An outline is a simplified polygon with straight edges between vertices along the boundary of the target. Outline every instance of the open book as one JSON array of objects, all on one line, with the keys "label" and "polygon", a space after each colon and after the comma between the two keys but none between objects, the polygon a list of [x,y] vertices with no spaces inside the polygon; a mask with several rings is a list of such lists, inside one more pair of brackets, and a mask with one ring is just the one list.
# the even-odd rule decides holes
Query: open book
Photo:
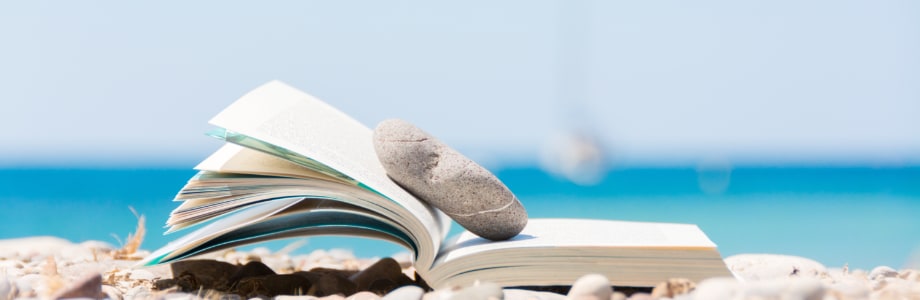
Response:
[{"label": "open book", "polygon": [[567,285],[586,273],[603,273],[617,286],[651,286],[672,277],[682,277],[694,280],[730,275],[715,246],[696,225],[569,219],[531,219],[521,234],[507,241],[491,242],[466,232],[447,240],[450,218],[417,199],[389,179],[374,150],[371,129],[320,100],[279,82],[270,82],[248,93],[209,121],[219,128],[210,134],[229,142],[196,167],[199,171],[175,197],[182,204],[173,211],[167,223],[170,232],[194,226],[195,230],[152,253],[143,263],[150,264],[166,263],[206,252],[264,240],[309,235],[347,235],[381,239],[404,246],[413,253],[418,274],[433,287],[471,284],[474,280],[489,281],[508,286]]}]

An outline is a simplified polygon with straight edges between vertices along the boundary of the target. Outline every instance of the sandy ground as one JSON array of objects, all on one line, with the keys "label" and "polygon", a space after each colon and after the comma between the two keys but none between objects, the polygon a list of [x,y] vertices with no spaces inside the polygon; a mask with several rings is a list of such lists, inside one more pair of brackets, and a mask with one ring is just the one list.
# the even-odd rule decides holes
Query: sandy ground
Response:
[{"label": "sandy ground", "polygon": [[[879,266],[871,270],[851,270],[845,267],[829,268],[807,258],[780,255],[758,254],[735,255],[724,260],[738,278],[715,278],[697,282],[675,278],[660,284],[652,290],[619,290],[611,292],[603,280],[591,282],[590,278],[576,281],[570,291],[543,292],[503,289],[493,284],[483,283],[474,286],[428,291],[420,288],[378,289],[374,292],[349,290],[348,295],[336,294],[319,296],[300,295],[244,296],[203,289],[191,291],[176,287],[170,266],[136,267],[138,260],[148,254],[129,242],[128,246],[119,248],[102,242],[93,241],[77,243],[54,237],[35,237],[0,241],[0,299],[30,298],[43,299],[96,296],[117,299],[235,299],[260,298],[291,299],[446,299],[568,299],[585,299],[874,299],[920,299],[920,271]],[[274,252],[258,248],[248,252],[220,251],[201,258],[236,266],[244,266],[251,262],[258,262],[280,275],[319,269],[340,270],[342,274],[354,276],[379,262],[377,258],[358,259],[347,250],[317,250],[309,254],[295,255],[289,253],[290,248]],[[407,256],[392,258],[398,263],[397,276],[414,277],[414,272]]]}]

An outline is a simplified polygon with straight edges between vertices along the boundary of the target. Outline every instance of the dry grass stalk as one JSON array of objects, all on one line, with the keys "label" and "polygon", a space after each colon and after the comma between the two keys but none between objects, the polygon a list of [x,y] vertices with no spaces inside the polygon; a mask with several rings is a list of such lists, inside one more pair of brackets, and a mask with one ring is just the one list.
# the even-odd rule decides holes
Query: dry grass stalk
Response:
[{"label": "dry grass stalk", "polygon": [[137,260],[141,258],[133,256],[140,248],[146,232],[145,225],[145,218],[143,215],[139,215],[133,207],[130,207],[132,213],[137,217],[138,221],[135,233],[127,235],[126,241],[121,248],[112,252],[112,256],[114,259],[131,260]]},{"label": "dry grass stalk", "polygon": [[59,273],[57,265],[56,260],[53,255],[47,257],[45,265],[42,268],[42,273],[44,281],[44,288],[42,293],[46,298],[50,297],[65,287],[65,281],[63,277]]}]

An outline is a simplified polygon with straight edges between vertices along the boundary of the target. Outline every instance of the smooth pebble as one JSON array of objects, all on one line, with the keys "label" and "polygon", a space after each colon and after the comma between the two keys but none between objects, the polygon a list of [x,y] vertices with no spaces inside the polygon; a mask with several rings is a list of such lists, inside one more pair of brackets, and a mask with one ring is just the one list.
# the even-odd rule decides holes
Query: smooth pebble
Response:
[{"label": "smooth pebble", "polygon": [[573,283],[571,288],[567,295],[567,299],[592,299],[605,300],[611,298],[613,291],[610,280],[602,274],[588,274],[579,278]]},{"label": "smooth pebble", "polygon": [[507,300],[564,300],[567,298],[565,296],[560,294],[549,292],[534,291],[518,289],[505,289],[503,293],[504,293],[504,299]]},{"label": "smooth pebble", "polygon": [[379,123],[374,132],[374,146],[378,157],[390,178],[420,199],[443,211],[460,225],[478,236],[492,240],[505,240],[515,236],[522,231],[527,222],[527,212],[511,190],[489,171],[427,133],[404,120],[390,119]]},{"label": "smooth pebble", "polygon": [[892,268],[887,266],[878,266],[872,270],[869,274],[869,280],[879,280],[885,278],[894,277],[898,277],[898,272]]},{"label": "smooth pebble", "polygon": [[377,300],[381,299],[381,297],[374,293],[367,291],[362,291],[349,296],[345,299],[350,300]]},{"label": "smooth pebble", "polygon": [[686,294],[692,291],[696,286],[694,282],[688,279],[684,278],[673,278],[661,283],[660,283],[654,287],[651,293],[652,296],[658,298],[666,297],[667,298],[673,298],[678,295]]},{"label": "smooth pebble", "polygon": [[480,282],[479,284],[473,285],[462,289],[450,295],[449,300],[486,300],[503,299],[504,295],[502,287],[494,283],[488,282]]},{"label": "smooth pebble", "polygon": [[417,300],[421,299],[425,292],[422,288],[414,285],[408,285],[396,289],[385,295],[382,299],[385,300]]},{"label": "smooth pebble", "polygon": [[0,300],[7,300],[15,298],[15,294],[16,292],[15,288],[15,284],[9,280],[6,276],[0,274]]},{"label": "smooth pebble", "polygon": [[766,254],[740,254],[726,258],[725,262],[729,269],[736,275],[747,281],[769,280],[793,277],[821,277],[827,275],[827,270],[825,266],[813,260],[801,257],[784,255]]},{"label": "smooth pebble", "polygon": [[740,283],[734,278],[722,277],[720,278],[712,278],[704,280],[698,284],[693,293],[693,299],[698,300],[723,299],[735,299],[739,293],[740,287]]},{"label": "smooth pebble", "polygon": [[104,295],[102,289],[102,278],[100,274],[96,273],[82,277],[78,280],[67,287],[59,291],[52,297],[53,299],[70,298],[100,298]]}]

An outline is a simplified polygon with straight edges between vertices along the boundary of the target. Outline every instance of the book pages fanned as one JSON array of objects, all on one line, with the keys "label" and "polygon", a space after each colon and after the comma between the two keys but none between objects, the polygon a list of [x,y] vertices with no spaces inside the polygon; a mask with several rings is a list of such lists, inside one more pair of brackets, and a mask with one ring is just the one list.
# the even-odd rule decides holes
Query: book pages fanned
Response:
[{"label": "book pages fanned", "polygon": [[432,250],[432,253],[419,253],[421,261],[431,263],[445,233],[440,215],[419,201],[388,178],[385,170],[377,158],[372,142],[372,131],[364,125],[320,100],[278,81],[274,81],[261,86],[242,97],[209,121],[213,125],[254,138],[320,162],[346,175],[397,203],[415,217],[402,220],[406,226],[427,236],[417,242],[430,244],[419,248]]}]

